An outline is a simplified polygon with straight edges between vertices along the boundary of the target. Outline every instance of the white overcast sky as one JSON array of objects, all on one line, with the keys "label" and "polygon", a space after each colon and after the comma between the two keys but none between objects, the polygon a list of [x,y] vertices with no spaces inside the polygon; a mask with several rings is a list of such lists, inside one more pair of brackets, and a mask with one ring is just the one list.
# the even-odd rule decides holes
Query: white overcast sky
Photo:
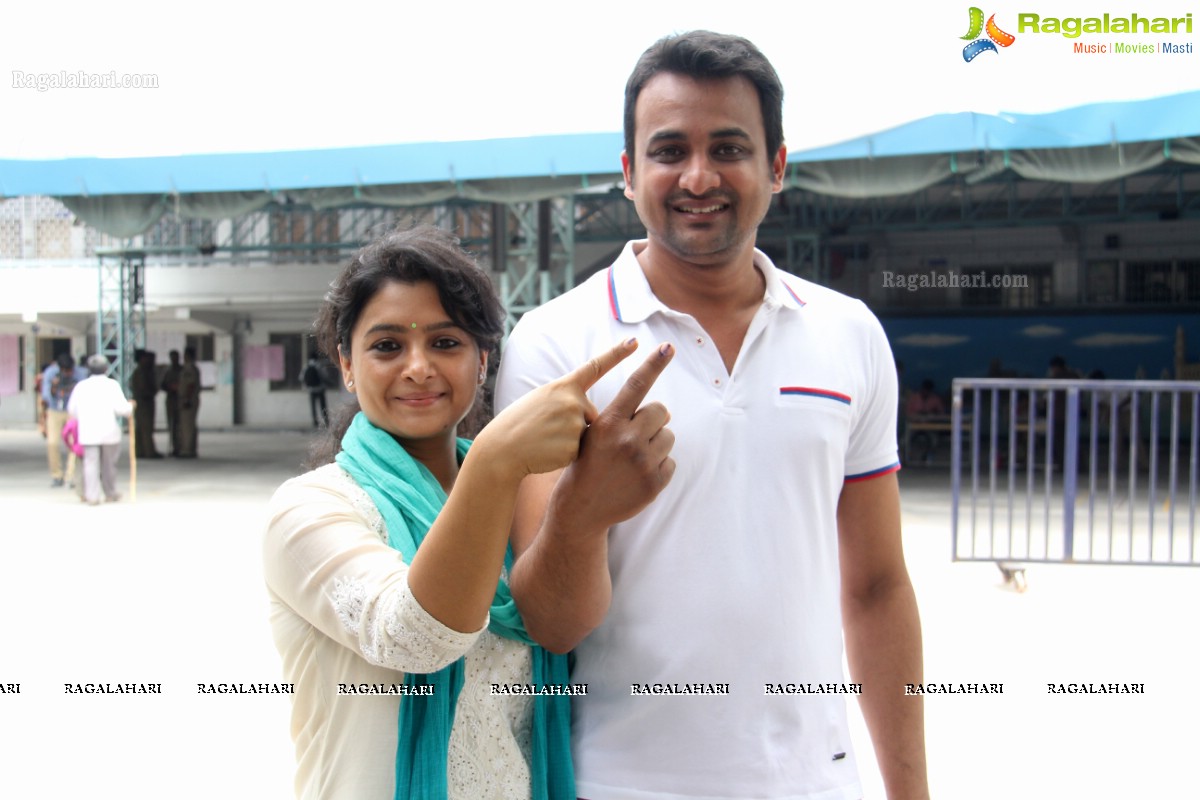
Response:
[{"label": "white overcast sky", "polygon": [[[733,0],[666,3],[657,0],[392,2],[262,3],[251,0],[210,0],[200,3],[54,1],[8,3],[0,38],[0,158],[116,157],[298,149],[620,130],[623,83],[641,50],[663,34],[702,27],[753,39],[775,64],[785,84],[785,136],[792,151],[832,143],[937,113],[967,111],[1037,113],[1100,101],[1154,97],[1200,89],[1200,55],[1077,55],[1061,34],[1018,34],[1017,13],[1030,12],[1046,17],[1125,15],[1180,17],[1194,11],[1193,34],[1081,37],[1084,42],[1190,42],[1200,52],[1200,7],[1192,0],[1152,0],[1108,3],[1041,0],[978,6],[1017,39],[1012,46],[965,63],[961,55],[971,2],[932,0],[919,4],[777,0]],[[13,87],[14,75],[62,72],[154,74],[158,89],[36,89]]]}]

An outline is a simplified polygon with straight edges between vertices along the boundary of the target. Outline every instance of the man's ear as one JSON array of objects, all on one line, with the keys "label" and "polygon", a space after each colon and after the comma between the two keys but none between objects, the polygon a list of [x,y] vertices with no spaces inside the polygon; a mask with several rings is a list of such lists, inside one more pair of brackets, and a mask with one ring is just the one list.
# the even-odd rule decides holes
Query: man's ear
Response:
[{"label": "man's ear", "polygon": [[632,160],[626,151],[622,151],[621,156],[621,161],[625,187],[624,188],[624,195],[630,200],[634,200],[633,187],[633,165]]},{"label": "man's ear", "polygon": [[772,192],[777,193],[781,191],[783,187],[783,183],[786,172],[787,156],[787,149],[782,143],[771,165],[773,178]]}]

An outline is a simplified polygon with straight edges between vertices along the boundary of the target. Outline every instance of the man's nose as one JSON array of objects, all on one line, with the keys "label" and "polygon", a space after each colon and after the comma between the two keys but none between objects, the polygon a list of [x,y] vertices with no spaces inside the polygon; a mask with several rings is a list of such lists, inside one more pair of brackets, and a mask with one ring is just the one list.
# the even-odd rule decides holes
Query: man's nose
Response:
[{"label": "man's nose", "polygon": [[696,154],[689,158],[685,164],[680,179],[680,187],[691,193],[698,196],[720,185],[720,177],[714,165],[707,154]]}]

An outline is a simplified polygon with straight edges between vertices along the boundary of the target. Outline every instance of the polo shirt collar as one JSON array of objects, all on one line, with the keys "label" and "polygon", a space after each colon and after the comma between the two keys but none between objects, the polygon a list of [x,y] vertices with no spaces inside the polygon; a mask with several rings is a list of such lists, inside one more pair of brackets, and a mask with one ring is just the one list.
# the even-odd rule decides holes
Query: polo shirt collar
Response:
[{"label": "polo shirt collar", "polygon": [[786,309],[799,310],[805,307],[806,302],[800,293],[802,289],[802,280],[796,276],[784,272],[776,267],[764,253],[755,249],[755,264],[764,275],[766,287],[765,292],[765,303]]},{"label": "polo shirt collar", "polygon": [[[608,269],[606,277],[609,312],[616,321],[633,324],[640,323],[656,312],[672,312],[653,293],[636,257],[646,246],[646,240],[629,241],[612,266]],[[800,281],[793,276],[791,281],[784,280],[782,273],[765,254],[756,249],[754,253],[754,264],[764,276],[766,284],[764,302],[771,306],[799,310],[806,304],[793,286]]]}]

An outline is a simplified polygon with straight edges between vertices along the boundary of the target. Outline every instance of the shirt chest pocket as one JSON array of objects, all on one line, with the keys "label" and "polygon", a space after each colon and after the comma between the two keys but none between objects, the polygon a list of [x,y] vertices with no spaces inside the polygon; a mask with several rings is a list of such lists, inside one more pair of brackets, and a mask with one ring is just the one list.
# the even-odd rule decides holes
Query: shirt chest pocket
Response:
[{"label": "shirt chest pocket", "polygon": [[854,400],[851,396],[835,389],[809,386],[785,386],[779,388],[774,401],[782,429],[788,441],[818,451],[844,454],[849,442]]}]

